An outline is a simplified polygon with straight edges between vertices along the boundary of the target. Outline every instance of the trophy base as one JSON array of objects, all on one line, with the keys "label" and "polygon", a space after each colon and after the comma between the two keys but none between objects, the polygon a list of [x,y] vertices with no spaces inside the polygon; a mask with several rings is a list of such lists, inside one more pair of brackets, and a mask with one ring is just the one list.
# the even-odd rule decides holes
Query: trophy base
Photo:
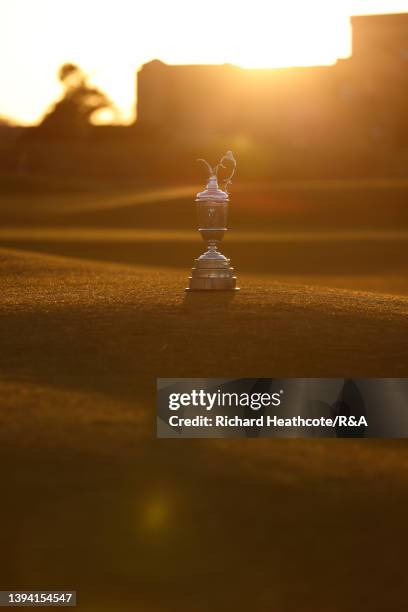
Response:
[{"label": "trophy base", "polygon": [[[231,291],[235,292],[240,290],[240,288],[226,283],[221,284],[219,283],[206,283],[204,287],[204,283],[197,283],[190,277],[189,282],[190,280],[190,286],[185,288],[186,292],[196,291],[200,291],[204,292],[209,291],[220,291],[218,292],[226,291],[231,292]],[[236,277],[233,277],[233,279],[236,284]]]},{"label": "trophy base", "polygon": [[185,291],[236,291],[240,289],[236,286],[237,280],[234,275],[234,269],[229,265],[230,260],[222,256],[215,258],[203,257],[196,259],[196,266],[192,270],[191,276],[189,278],[189,286]]}]

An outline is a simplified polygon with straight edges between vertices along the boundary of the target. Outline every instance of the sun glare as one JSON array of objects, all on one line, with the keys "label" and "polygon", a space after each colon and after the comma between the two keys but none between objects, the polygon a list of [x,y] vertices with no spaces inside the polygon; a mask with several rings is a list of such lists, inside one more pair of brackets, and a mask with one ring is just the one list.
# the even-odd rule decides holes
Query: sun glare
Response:
[{"label": "sun glare", "polygon": [[0,115],[10,116],[24,123],[36,123],[61,90],[55,76],[59,66],[67,61],[78,63],[91,77],[92,81],[109,95],[118,108],[117,121],[130,121],[133,117],[135,90],[135,72],[142,64],[155,58],[174,64],[231,63],[247,68],[257,68],[329,64],[350,54],[350,31],[348,17],[357,12],[387,12],[408,10],[408,0],[332,0],[311,0],[306,3],[302,0],[253,0],[249,3],[208,0],[201,4],[185,0],[137,2],[133,0],[117,0],[114,5],[104,0],[71,1],[65,0],[2,0],[0,7],[0,52],[5,64],[0,76],[1,100]]}]

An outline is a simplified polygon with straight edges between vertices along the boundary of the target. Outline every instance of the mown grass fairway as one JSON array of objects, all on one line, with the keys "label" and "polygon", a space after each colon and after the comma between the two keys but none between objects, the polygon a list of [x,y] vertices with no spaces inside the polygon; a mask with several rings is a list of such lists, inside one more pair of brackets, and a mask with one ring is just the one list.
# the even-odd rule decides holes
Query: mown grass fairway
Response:
[{"label": "mown grass fairway", "polygon": [[408,377],[408,206],[408,187],[404,184],[325,184],[237,187],[231,203],[231,231],[223,246],[237,270],[241,291],[235,295],[184,294],[190,266],[203,247],[194,228],[195,208],[185,191],[143,199],[136,194],[102,190],[31,187],[33,194],[4,190],[0,205],[0,300],[1,334],[0,375],[1,408],[0,449],[2,489],[2,588],[77,589],[79,610],[189,612],[256,610],[320,612],[394,611],[405,598],[405,542],[408,452],[406,441],[348,440],[155,440],[155,378],[185,376]]}]

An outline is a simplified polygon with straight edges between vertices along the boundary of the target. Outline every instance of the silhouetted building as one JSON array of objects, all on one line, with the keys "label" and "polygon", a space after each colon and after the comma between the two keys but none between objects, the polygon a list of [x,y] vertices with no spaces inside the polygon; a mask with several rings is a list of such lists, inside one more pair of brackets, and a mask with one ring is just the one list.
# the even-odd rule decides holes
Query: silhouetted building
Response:
[{"label": "silhouetted building", "polygon": [[350,59],[339,63],[340,80],[347,88],[349,95],[349,105],[354,114],[353,126],[358,124],[371,139],[382,145],[408,145],[408,111],[407,107],[408,89],[408,14],[399,14],[360,16],[352,17],[352,54]]},{"label": "silhouetted building", "polygon": [[352,57],[355,62],[365,62],[371,65],[375,63],[381,63],[396,64],[408,61],[408,13],[393,14],[360,16],[355,16],[351,18],[352,30]]},{"label": "silhouetted building", "polygon": [[265,141],[284,142],[300,148],[332,142],[366,141],[406,145],[408,141],[407,103],[408,87],[408,14],[352,16],[352,54],[350,58],[340,60],[333,66],[275,69],[245,69],[230,65],[195,65],[189,66],[167,65],[158,60],[145,64],[137,74],[137,126],[148,131],[168,134],[187,140],[197,137],[230,134],[251,136]]}]

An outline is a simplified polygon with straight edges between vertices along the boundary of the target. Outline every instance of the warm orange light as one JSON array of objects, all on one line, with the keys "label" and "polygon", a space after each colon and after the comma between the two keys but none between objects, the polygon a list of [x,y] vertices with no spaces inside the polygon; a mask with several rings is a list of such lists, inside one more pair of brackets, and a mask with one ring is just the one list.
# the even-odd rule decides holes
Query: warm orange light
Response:
[{"label": "warm orange light", "polygon": [[248,2],[206,0],[200,4],[189,0],[151,0],[147,1],[117,0],[113,4],[104,0],[58,0],[2,0],[0,8],[0,53],[3,63],[0,79],[1,100],[0,113],[27,123],[37,122],[51,102],[61,91],[55,76],[60,65],[67,61],[77,63],[92,75],[93,82],[105,90],[118,107],[123,121],[133,119],[135,71],[142,64],[156,57],[168,63],[231,63],[245,67],[268,67],[298,65],[329,64],[350,53],[349,15],[354,13],[408,11],[408,0],[297,0],[252,0]]}]

